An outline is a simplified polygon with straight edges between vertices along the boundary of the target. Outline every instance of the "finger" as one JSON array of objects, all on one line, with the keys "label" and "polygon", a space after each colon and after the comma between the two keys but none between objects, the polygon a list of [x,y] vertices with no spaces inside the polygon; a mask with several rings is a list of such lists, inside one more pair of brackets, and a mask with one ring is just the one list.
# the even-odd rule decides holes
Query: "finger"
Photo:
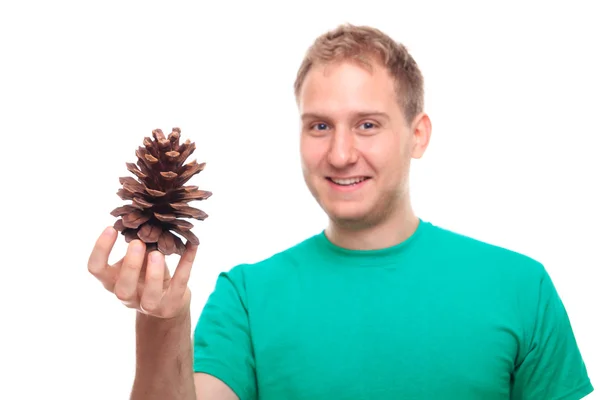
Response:
[{"label": "finger", "polygon": [[101,281],[105,289],[114,294],[115,285],[119,275],[121,266],[125,258],[123,257],[112,266],[107,266],[107,270],[106,275]]},{"label": "finger", "polygon": [[186,249],[179,262],[174,273],[173,278],[170,283],[169,287],[165,296],[165,302],[173,302],[182,298],[186,291],[191,273],[191,271],[197,252],[198,246],[188,242],[186,245]]},{"label": "finger", "polygon": [[146,268],[146,275],[144,287],[140,302],[140,307],[146,312],[152,314],[158,310],[161,302],[163,291],[163,282],[165,266],[165,262],[164,255],[158,251],[152,251],[149,256]]},{"label": "finger", "polygon": [[108,265],[108,260],[112,249],[117,239],[117,231],[112,227],[107,227],[97,240],[89,257],[88,262],[88,271],[103,283],[108,281],[111,277],[112,271]]},{"label": "finger", "polygon": [[145,245],[141,241],[136,239],[130,242],[125,256],[119,270],[119,275],[114,287],[114,293],[123,303],[129,306],[135,306],[137,303],[137,287],[138,281],[144,260],[145,250]]}]

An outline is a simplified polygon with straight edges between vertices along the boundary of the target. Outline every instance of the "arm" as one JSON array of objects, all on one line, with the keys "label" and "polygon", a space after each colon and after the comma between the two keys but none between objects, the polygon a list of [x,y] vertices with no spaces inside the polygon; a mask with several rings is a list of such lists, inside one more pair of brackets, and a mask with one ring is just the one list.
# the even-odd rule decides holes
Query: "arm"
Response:
[{"label": "arm", "polygon": [[130,400],[172,399],[191,400],[196,399],[192,367],[191,330],[189,309],[181,315],[171,320],[163,320],[137,312],[136,323],[136,372]]},{"label": "arm", "polygon": [[175,399],[188,400],[239,400],[229,387],[219,380],[209,374],[194,374],[192,366],[191,322],[189,308],[181,316],[171,320],[161,320],[138,312],[136,322],[136,342],[137,346],[136,363],[136,373],[131,396],[131,400]]},{"label": "arm", "polygon": [[[256,365],[250,323],[250,306],[248,302],[246,292],[253,286],[245,265],[240,265],[227,272],[223,272],[219,275],[214,290],[207,300],[194,331],[193,367],[198,376],[202,377],[201,373],[213,377],[226,385],[240,400],[258,400],[258,385],[256,373]],[[196,385],[198,389],[200,378],[196,378]]]},{"label": "arm", "polygon": [[528,288],[527,295],[529,299],[529,325],[527,342],[523,347],[523,352],[518,358],[513,375],[513,385],[510,399],[516,400],[535,399],[544,399],[579,400],[591,393],[593,388],[575,338],[567,312],[555,287],[546,271],[542,269],[536,285]]},{"label": "arm", "polygon": [[188,245],[180,260],[172,279],[166,266],[164,256],[157,252],[153,252],[147,257],[144,243],[134,239],[129,245],[125,256],[112,266],[107,263],[118,233],[112,228],[108,228],[97,240],[88,261],[88,270],[108,291],[112,293],[127,307],[136,310],[136,372],[131,396],[132,400],[142,399],[147,400],[159,399],[184,400],[237,400],[236,396],[223,382],[208,374],[193,374],[192,359],[190,308],[191,293],[188,287],[188,282],[197,247]]}]

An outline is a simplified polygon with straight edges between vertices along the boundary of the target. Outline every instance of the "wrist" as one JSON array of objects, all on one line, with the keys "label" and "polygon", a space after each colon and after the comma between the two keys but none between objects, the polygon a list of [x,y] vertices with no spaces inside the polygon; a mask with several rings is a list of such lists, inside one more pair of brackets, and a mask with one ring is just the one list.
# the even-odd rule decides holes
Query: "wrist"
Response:
[{"label": "wrist", "polygon": [[190,308],[188,304],[187,306],[182,308],[177,314],[173,316],[168,318],[164,318],[158,317],[152,315],[146,314],[140,311],[137,311],[136,320],[138,324],[151,329],[170,329],[186,325],[190,319]]}]

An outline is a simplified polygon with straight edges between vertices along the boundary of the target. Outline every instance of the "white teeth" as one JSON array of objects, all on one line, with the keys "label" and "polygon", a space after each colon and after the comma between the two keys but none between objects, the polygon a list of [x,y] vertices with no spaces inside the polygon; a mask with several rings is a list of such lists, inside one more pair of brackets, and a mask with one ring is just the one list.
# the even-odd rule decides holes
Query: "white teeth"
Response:
[{"label": "white teeth", "polygon": [[339,185],[350,185],[355,184],[361,182],[367,178],[364,177],[357,177],[359,178],[339,179],[331,179],[333,182]]}]

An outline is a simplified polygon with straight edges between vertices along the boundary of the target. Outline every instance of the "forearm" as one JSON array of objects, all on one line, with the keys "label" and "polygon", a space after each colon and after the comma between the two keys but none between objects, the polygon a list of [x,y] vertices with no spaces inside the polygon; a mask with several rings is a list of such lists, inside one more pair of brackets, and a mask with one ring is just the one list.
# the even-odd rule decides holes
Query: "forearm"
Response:
[{"label": "forearm", "polygon": [[136,319],[136,371],[134,383],[130,400],[152,400],[156,399],[191,400],[196,399],[193,375],[190,313],[188,308],[182,316],[169,320],[165,320],[138,313]]}]

